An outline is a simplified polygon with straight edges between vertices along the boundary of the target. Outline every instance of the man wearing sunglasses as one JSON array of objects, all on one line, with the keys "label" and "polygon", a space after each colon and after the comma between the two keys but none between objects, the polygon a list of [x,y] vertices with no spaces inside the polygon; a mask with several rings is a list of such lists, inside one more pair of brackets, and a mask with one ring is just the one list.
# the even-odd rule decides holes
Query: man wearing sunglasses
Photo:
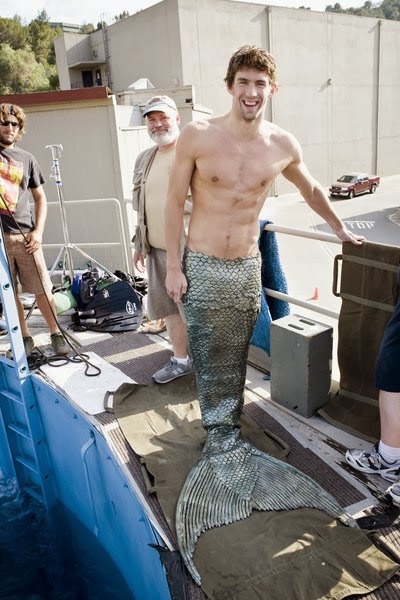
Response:
[{"label": "man wearing sunglasses", "polygon": [[[26,355],[29,357],[34,347],[34,340],[30,334],[24,313],[24,308],[18,296],[18,282],[22,291],[34,294],[38,308],[46,321],[50,331],[52,348],[56,355],[66,355],[70,350],[59,330],[56,318],[56,312],[52,296],[52,285],[45,262],[41,246],[47,211],[46,197],[42,186],[44,179],[37,162],[34,156],[15,145],[21,138],[24,132],[26,119],[24,111],[18,106],[2,102],[0,106],[0,215],[9,266],[14,285],[16,303]],[[34,202],[34,216],[32,215],[29,202],[31,192]]]}]

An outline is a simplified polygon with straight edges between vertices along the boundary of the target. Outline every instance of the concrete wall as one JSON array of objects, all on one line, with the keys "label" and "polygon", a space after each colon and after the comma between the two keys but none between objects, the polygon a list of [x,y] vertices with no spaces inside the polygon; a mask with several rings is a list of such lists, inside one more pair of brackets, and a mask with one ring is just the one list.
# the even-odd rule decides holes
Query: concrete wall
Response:
[{"label": "concrete wall", "polygon": [[[65,190],[69,199],[81,199],[101,197],[121,197],[122,191],[119,154],[116,142],[116,118],[114,98],[110,98],[101,104],[79,103],[60,105],[55,104],[27,109],[27,131],[21,142],[21,146],[34,153],[48,181],[51,164],[51,153],[45,146],[51,144],[62,144],[63,151],[60,163]],[[48,199],[57,199],[55,185],[47,186]]]},{"label": "concrete wall", "polygon": [[[274,9],[271,16],[271,48],[278,61],[281,88],[274,102],[274,118],[277,123],[294,133],[302,145],[306,162],[310,170],[322,183],[327,184],[345,171],[364,171],[373,174],[376,170],[376,98],[377,86],[376,73],[377,39],[378,23],[376,19],[356,18],[326,13],[313,13],[312,18],[304,11]],[[291,38],[290,48],[283,42]],[[293,68],[293,56],[296,56],[296,69]]]},{"label": "concrete wall", "polygon": [[110,59],[110,67],[113,92],[125,91],[132,83],[141,78],[148,78],[156,88],[170,88],[183,84],[182,77],[178,4],[178,0],[167,0],[120,21],[106,29]]},{"label": "concrete wall", "polygon": [[[357,170],[386,175],[397,173],[400,138],[400,126],[396,108],[400,100],[400,23],[396,22],[332,13],[319,13],[301,9],[293,9],[225,0],[166,0],[108,27],[107,34],[113,90],[122,93],[140,77],[148,78],[157,89],[166,89],[191,85],[196,92],[196,101],[216,113],[228,111],[231,99],[223,81],[230,56],[239,46],[250,43],[264,47],[273,53],[277,61],[280,89],[266,111],[266,117],[294,133],[302,145],[306,162],[313,175],[326,186],[346,171]],[[279,193],[294,189],[280,177],[272,192]]]},{"label": "concrete wall", "polygon": [[400,121],[399,117],[400,95],[400,23],[395,21],[382,21],[381,32],[381,45],[377,94],[378,98],[378,107],[377,130],[378,139],[377,148],[377,169],[383,176],[399,172],[400,140]]},{"label": "concrete wall", "polygon": [[[395,157],[398,153],[400,141],[399,122],[395,111],[400,99],[398,58],[400,54],[400,23],[345,15],[231,2],[227,0],[180,0],[179,5],[184,83],[191,80],[196,89],[198,100],[218,113],[230,109],[230,97],[225,89],[223,81],[230,56],[240,45],[248,43],[265,47],[273,54],[277,62],[280,88],[266,112],[266,117],[292,132],[301,143],[307,165],[316,178],[326,185],[346,171],[363,171],[388,175],[398,172]],[[273,193],[281,193],[294,189],[282,178],[278,178]]]},{"label": "concrete wall", "polygon": [[[76,244],[93,242],[92,246],[82,246],[83,250],[110,269],[128,268],[125,258],[129,248],[100,249],[97,242],[116,242],[118,226],[116,222],[118,216],[113,202],[100,204],[101,215],[93,212],[93,203],[83,201],[97,199],[117,199],[122,216],[124,237],[129,243],[134,231],[134,216],[131,206],[132,174],[137,154],[152,143],[144,126],[131,127],[133,107],[116,105],[114,95],[102,101],[53,104],[25,107],[27,118],[27,131],[20,143],[21,147],[35,154],[46,180],[45,191],[49,203],[59,204],[60,195],[66,203],[71,201],[76,207],[68,207],[68,232],[70,241]],[[60,210],[52,206],[46,223],[44,244],[63,244],[60,225]],[[60,189],[52,178],[54,165],[51,152],[46,146],[51,144],[62,144],[63,150],[58,161],[62,184]],[[50,268],[58,251],[54,248],[45,250],[46,260]]]},{"label": "concrete wall", "polygon": [[57,72],[58,72],[60,87],[61,90],[67,90],[71,89],[71,84],[70,77],[68,69],[68,57],[67,48],[68,40],[71,39],[71,42],[75,43],[75,35],[72,39],[68,37],[68,34],[64,34],[59,36],[54,39],[54,45],[56,57]]},{"label": "concrete wall", "polygon": [[195,88],[198,101],[205,106],[209,106],[216,114],[227,111],[230,106],[230,97],[226,90],[224,79],[229,59],[233,52],[243,44],[252,44],[268,48],[267,13],[267,8],[259,4],[244,3],[227,0],[179,0],[179,15],[183,72],[183,84],[192,83]]}]

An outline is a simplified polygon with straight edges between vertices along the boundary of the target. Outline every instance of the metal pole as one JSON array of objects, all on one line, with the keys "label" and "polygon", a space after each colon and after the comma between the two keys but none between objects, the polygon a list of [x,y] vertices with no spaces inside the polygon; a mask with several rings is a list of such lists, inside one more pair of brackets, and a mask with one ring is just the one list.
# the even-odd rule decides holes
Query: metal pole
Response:
[{"label": "metal pole", "polygon": [[264,230],[268,231],[272,231],[278,233],[283,233],[309,239],[314,239],[322,241],[329,242],[336,244],[342,244],[342,242],[336,235],[332,234],[295,228],[291,227],[279,226],[272,223],[265,225]]},{"label": "metal pole", "polygon": [[62,225],[64,240],[64,250],[66,251],[68,260],[68,267],[70,278],[70,283],[73,284],[74,271],[71,247],[70,243],[65,209],[61,175],[59,165],[59,159],[63,150],[62,144],[50,144],[45,147],[50,149],[52,154],[52,165],[50,178],[54,180],[56,184],[58,196],[60,204]]}]

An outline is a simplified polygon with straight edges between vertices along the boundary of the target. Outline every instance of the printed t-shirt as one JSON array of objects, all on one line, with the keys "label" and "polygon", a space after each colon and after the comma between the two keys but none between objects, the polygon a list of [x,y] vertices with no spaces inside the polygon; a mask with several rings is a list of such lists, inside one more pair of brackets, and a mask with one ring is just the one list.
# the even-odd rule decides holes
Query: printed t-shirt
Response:
[{"label": "printed t-shirt", "polygon": [[37,162],[33,155],[20,148],[7,148],[0,146],[0,215],[2,222],[4,231],[8,233],[19,233],[19,230],[6,208],[6,204],[23,232],[27,232],[33,229],[34,224],[29,202],[30,195],[29,188],[36,188],[44,183],[44,179]]}]

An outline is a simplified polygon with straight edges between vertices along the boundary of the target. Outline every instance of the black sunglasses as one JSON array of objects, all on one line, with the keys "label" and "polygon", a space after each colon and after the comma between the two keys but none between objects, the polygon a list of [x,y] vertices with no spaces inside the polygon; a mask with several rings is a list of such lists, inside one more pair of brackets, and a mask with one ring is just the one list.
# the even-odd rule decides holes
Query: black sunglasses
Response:
[{"label": "black sunglasses", "polygon": [[0,121],[0,125],[6,127],[10,125],[14,128],[20,127],[18,122],[8,121],[10,120],[6,120],[4,121]]}]

